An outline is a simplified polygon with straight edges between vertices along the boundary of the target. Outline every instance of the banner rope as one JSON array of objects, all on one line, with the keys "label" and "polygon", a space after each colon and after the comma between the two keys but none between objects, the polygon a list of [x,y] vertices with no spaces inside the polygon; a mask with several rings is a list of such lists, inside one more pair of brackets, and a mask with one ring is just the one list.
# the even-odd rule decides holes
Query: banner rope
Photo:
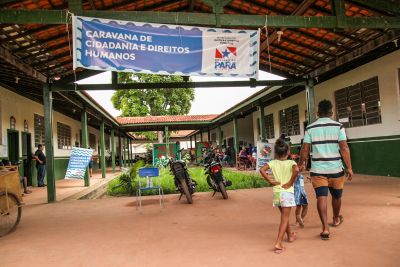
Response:
[{"label": "banner rope", "polygon": [[178,29],[180,40],[180,44],[182,47],[182,38],[181,31],[181,27],[178,27],[178,20],[179,20],[178,16],[179,16],[177,12],[175,15],[175,25]]},{"label": "banner rope", "polygon": [[[272,67],[271,62],[270,49],[269,40],[268,23],[268,16],[266,13],[265,18],[265,22],[264,29],[266,30],[267,46],[268,59],[269,63],[270,72],[272,75]],[[261,56],[262,50],[261,52],[260,50],[260,58]]]}]

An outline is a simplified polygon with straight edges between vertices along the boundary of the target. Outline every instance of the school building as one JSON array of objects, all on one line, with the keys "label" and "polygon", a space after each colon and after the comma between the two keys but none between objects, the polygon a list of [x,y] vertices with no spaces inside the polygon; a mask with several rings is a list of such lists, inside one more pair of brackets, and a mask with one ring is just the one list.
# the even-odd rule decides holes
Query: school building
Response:
[{"label": "school building", "polygon": [[[53,115],[53,126],[52,130],[54,154],[54,176],[56,180],[64,179],[72,147],[88,147],[94,149],[94,162],[93,167],[96,171],[101,167],[102,151],[104,155],[104,167],[112,167],[115,171],[115,166],[119,164],[119,160],[122,154],[121,165],[125,164],[131,159],[132,151],[129,146],[132,136],[123,132],[114,131],[113,127],[118,127],[117,121],[97,104],[88,94],[83,92],[78,95],[57,94],[52,97],[55,107]],[[34,93],[26,89],[22,92],[4,85],[0,87],[0,160],[7,160],[13,163],[19,163],[22,176],[25,167],[29,169],[27,177],[29,185],[37,185],[35,162],[32,158],[32,154],[36,151],[39,144],[45,145],[45,128],[44,107]],[[82,142],[82,128],[87,128],[87,140],[85,146]],[[115,154],[115,160],[111,161],[113,150]]]},{"label": "school building", "polygon": [[[126,165],[132,161],[133,150],[139,151],[138,144],[144,140],[135,139],[135,132],[148,131],[189,131],[175,140],[189,141],[189,147],[197,141],[212,141],[237,148],[265,140],[272,142],[283,133],[290,136],[294,146],[299,146],[306,125],[316,119],[316,106],[321,99],[330,99],[334,105],[334,118],[345,125],[351,150],[354,172],[365,174],[400,176],[400,164],[397,153],[400,147],[400,92],[399,85],[400,53],[400,9],[392,0],[372,1],[348,0],[321,1],[299,0],[277,1],[216,0],[174,1],[159,0],[151,1],[78,1],[3,1],[0,5],[0,158],[22,163],[29,160],[32,176],[28,180],[34,185],[35,171],[30,155],[39,143],[44,143],[47,159],[47,186],[49,202],[55,201],[55,179],[63,179],[72,146],[95,148],[96,168],[100,167],[104,177],[106,166]],[[110,84],[82,85],[75,82],[104,71],[81,68],[73,69],[73,48],[71,14],[87,17],[115,20],[163,24],[164,29],[170,25],[185,25],[199,27],[255,30],[260,34],[258,50],[254,50],[251,56],[260,69],[287,78],[277,81],[249,79],[245,81],[222,81],[190,83],[186,81],[172,84],[148,83],[125,84],[118,81],[118,72],[113,72]],[[240,87],[252,87],[261,86],[265,88],[219,115],[146,117],[142,118],[114,118],[88,95],[85,90],[135,89],[205,87]],[[89,185],[89,179],[85,178],[85,185]]]},{"label": "school building", "polygon": [[[317,84],[314,86],[315,104],[324,99],[330,100],[334,107],[334,119],[340,122],[345,126],[352,157],[353,168],[356,173],[386,176],[400,176],[400,162],[395,153],[400,147],[400,51],[396,51],[330,79]],[[262,139],[272,143],[282,134],[289,136],[294,148],[300,146],[308,119],[306,89],[282,98],[288,91],[282,91],[282,87],[277,86],[263,89],[239,103],[220,115],[165,116],[142,118],[118,118],[122,128],[130,131],[144,130],[141,124],[146,123],[146,127],[157,128],[162,130],[165,124],[173,124],[181,129],[191,128],[201,123],[201,129],[194,131],[188,135],[192,148],[196,142],[209,141],[214,144],[235,147],[237,152],[239,147],[253,145]]]}]

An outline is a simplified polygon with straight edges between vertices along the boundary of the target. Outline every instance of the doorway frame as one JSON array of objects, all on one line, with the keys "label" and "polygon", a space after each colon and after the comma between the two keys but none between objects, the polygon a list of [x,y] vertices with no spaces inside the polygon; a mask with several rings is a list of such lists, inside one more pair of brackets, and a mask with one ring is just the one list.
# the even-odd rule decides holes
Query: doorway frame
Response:
[{"label": "doorway frame", "polygon": [[15,134],[16,132],[17,136],[16,140],[17,142],[17,150],[16,154],[18,163],[20,159],[19,151],[20,153],[20,140],[19,131],[14,129],[7,129],[7,152],[8,160],[11,162],[13,162],[10,157],[10,154],[11,148],[9,135],[11,134]]}]

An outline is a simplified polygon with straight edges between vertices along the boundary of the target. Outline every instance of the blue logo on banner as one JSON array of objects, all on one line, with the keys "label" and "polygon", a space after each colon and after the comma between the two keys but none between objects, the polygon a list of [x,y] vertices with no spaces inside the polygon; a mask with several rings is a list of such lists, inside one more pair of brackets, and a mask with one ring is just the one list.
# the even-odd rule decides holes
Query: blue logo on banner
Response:
[{"label": "blue logo on banner", "polygon": [[150,25],[143,27],[136,26],[131,23],[124,25],[110,22],[107,24],[96,21],[91,21],[81,20],[82,24],[81,55],[80,61],[83,66],[96,66],[106,69],[112,67],[118,70],[132,69],[135,70],[147,70],[152,72],[165,71],[172,73],[179,71],[183,73],[200,72],[202,67],[202,32],[199,30],[189,30],[181,28],[175,29],[170,29],[166,27],[154,27]]}]

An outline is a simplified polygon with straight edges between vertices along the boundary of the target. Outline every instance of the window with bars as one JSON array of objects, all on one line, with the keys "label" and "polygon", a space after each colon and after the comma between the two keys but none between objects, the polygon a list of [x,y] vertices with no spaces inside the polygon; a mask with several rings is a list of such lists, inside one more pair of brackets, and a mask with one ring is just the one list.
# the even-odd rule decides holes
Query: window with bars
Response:
[{"label": "window with bars", "polygon": [[96,150],[97,145],[96,140],[96,136],[95,134],[89,133],[89,146],[91,149],[95,149]]},{"label": "window with bars", "polygon": [[336,119],[346,127],[354,127],[375,124],[381,123],[381,110],[379,90],[378,78],[377,76],[351,86],[335,91],[334,97],[335,95]]},{"label": "window with bars", "polygon": [[285,134],[286,136],[290,136],[299,135],[300,133],[299,109],[298,105],[296,105],[279,111],[280,135],[281,134]]},{"label": "window with bars", "polygon": [[44,117],[40,115],[36,114],[34,114],[34,133],[35,147],[36,147],[40,144],[42,144],[43,145],[45,141],[45,136],[44,121]]},{"label": "window with bars", "polygon": [[264,115],[265,126],[265,130],[266,138],[269,139],[275,138],[274,126],[274,122],[273,115],[272,113],[265,116]]},{"label": "window with bars", "polygon": [[58,122],[57,123],[57,136],[58,148],[61,149],[71,149],[71,127],[68,125]]}]

